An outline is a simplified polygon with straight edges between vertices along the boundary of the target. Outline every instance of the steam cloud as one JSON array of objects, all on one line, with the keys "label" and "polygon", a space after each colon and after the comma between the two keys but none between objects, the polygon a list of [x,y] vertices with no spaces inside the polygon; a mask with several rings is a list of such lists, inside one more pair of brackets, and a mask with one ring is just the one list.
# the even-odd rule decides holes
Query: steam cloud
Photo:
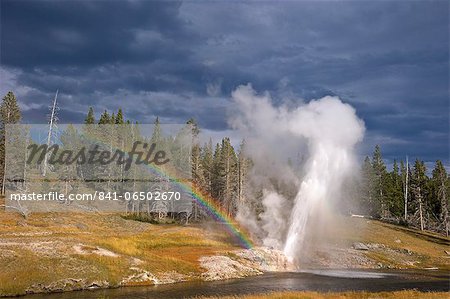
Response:
[{"label": "steam cloud", "polygon": [[[365,131],[364,124],[357,116],[353,107],[344,103],[337,97],[327,96],[296,107],[285,105],[274,107],[269,93],[258,95],[250,85],[238,87],[232,94],[236,109],[229,123],[246,138],[246,154],[251,157],[254,164],[250,178],[264,188],[262,203],[264,211],[257,215],[248,205],[239,208],[238,220],[243,223],[252,231],[260,236],[264,245],[283,250],[286,256],[296,263],[304,246],[306,234],[315,227],[310,224],[322,216],[322,208],[328,202],[339,199],[343,180],[348,176],[355,165],[354,158],[354,147],[362,139]],[[272,185],[270,179],[275,177],[279,181],[295,188],[295,195],[290,200],[280,193]],[[298,157],[299,153],[302,158],[298,170],[291,165],[288,158]]]}]

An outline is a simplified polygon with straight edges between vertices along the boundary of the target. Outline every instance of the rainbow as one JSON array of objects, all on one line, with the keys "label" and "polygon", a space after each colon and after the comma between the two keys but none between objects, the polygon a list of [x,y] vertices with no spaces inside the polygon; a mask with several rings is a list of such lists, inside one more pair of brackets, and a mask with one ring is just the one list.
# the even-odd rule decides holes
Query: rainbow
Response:
[{"label": "rainbow", "polygon": [[[189,184],[175,178],[166,172],[163,171],[153,164],[145,164],[146,168],[155,173],[168,179],[179,187],[184,191],[191,194],[196,203],[206,212],[225,228],[228,233],[235,238],[242,247],[246,249],[250,249],[254,247],[250,237],[242,230],[241,230],[232,217],[231,217],[221,208],[216,199],[202,191],[199,187]],[[96,142],[101,142],[99,139],[87,138]],[[125,152],[126,156],[129,153]]]},{"label": "rainbow", "polygon": [[194,191],[193,187],[192,195],[196,202],[217,221],[223,224],[224,226],[230,234],[236,237],[236,238],[243,247],[250,250],[253,246],[253,244],[248,236],[247,236],[241,231],[237,225],[233,224],[233,219],[220,209],[217,205],[212,197],[201,194],[199,191]]},{"label": "rainbow", "polygon": [[235,237],[235,238],[243,248],[250,249],[254,246],[249,236],[247,235],[236,225],[234,220],[221,208],[217,202],[212,196],[208,195],[204,192],[198,187],[194,185],[192,186],[179,180],[175,179],[157,167],[147,163],[146,167],[157,174],[168,178],[187,193],[191,193],[192,196],[198,205],[225,228],[231,236]]}]

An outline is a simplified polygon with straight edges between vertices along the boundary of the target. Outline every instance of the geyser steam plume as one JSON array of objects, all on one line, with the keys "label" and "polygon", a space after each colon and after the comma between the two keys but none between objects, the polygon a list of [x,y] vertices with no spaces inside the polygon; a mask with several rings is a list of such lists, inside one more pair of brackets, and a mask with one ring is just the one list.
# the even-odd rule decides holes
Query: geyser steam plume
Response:
[{"label": "geyser steam plume", "polygon": [[[309,223],[321,217],[321,210],[323,206],[339,197],[344,179],[348,176],[355,165],[354,154],[355,145],[362,140],[365,128],[363,122],[357,116],[353,107],[344,103],[337,97],[327,96],[296,107],[284,105],[274,107],[269,93],[258,95],[250,85],[238,87],[231,95],[237,109],[229,123],[246,138],[246,154],[250,156],[254,163],[252,178],[261,181],[266,176],[275,177],[297,187],[297,194],[291,201],[271,188],[268,180],[261,184],[266,184],[262,202],[264,210],[258,217],[251,217],[251,212],[244,206],[238,211],[238,219],[261,236],[264,245],[283,250],[287,257],[296,262],[303,248],[307,231],[315,228]],[[295,157],[300,151],[306,159],[297,174],[289,165],[287,157]]]}]

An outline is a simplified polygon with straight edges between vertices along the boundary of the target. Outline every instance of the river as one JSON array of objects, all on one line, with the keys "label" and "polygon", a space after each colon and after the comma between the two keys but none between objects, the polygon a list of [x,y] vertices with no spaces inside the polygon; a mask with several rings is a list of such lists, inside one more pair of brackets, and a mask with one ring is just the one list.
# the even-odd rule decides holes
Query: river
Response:
[{"label": "river", "polygon": [[382,271],[372,270],[368,271],[358,270],[312,270],[310,271],[279,273],[269,273],[259,276],[222,281],[208,282],[190,282],[164,285],[141,287],[128,287],[112,289],[46,294],[27,295],[21,298],[34,299],[44,298],[50,299],[95,298],[156,298],[160,299],[167,298],[182,298],[199,296],[228,295],[237,295],[253,293],[263,293],[279,291],[317,291],[321,292],[356,291],[368,291],[372,292],[401,290],[406,289],[414,289],[422,291],[450,291],[450,273],[439,271]]}]

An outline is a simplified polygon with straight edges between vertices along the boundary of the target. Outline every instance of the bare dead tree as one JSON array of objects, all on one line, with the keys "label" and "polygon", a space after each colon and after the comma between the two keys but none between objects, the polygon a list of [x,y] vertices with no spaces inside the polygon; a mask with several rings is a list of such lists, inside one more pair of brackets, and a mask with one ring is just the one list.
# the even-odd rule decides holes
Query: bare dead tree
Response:
[{"label": "bare dead tree", "polygon": [[404,200],[404,217],[405,221],[407,221],[407,217],[408,199],[408,175],[409,169],[408,160],[408,156],[406,156],[406,174],[405,183]]},{"label": "bare dead tree", "polygon": [[[57,124],[58,120],[57,113],[59,110],[59,106],[58,108],[57,103],[58,89],[55,94],[54,100],[52,105],[50,108],[51,114],[50,112],[49,119],[49,126],[46,144],[47,144],[47,148],[49,148],[53,142],[54,138],[56,137],[57,129]],[[42,175],[46,176],[48,165],[48,159],[49,155],[47,150],[47,152],[44,158],[43,164]]]}]

